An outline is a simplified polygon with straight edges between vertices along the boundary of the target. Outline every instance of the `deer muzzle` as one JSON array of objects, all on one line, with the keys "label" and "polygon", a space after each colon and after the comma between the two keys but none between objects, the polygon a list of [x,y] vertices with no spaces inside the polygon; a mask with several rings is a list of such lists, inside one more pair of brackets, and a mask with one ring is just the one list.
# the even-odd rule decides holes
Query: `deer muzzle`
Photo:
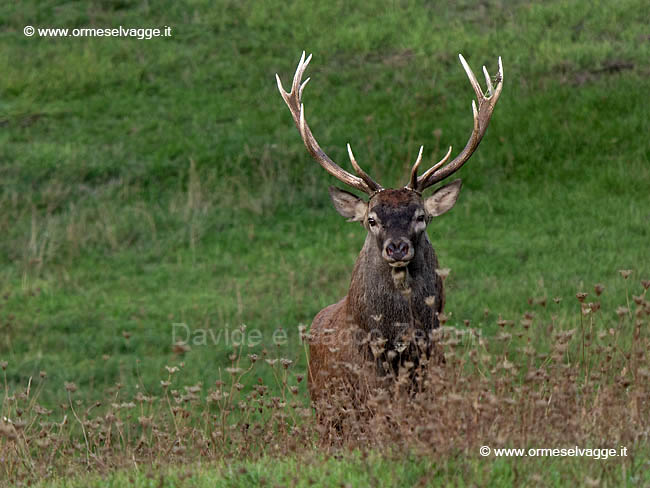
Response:
[{"label": "deer muzzle", "polygon": [[408,240],[401,238],[403,239],[388,239],[384,246],[383,253],[383,257],[391,267],[403,267],[408,265],[408,264],[414,256],[414,248]]}]

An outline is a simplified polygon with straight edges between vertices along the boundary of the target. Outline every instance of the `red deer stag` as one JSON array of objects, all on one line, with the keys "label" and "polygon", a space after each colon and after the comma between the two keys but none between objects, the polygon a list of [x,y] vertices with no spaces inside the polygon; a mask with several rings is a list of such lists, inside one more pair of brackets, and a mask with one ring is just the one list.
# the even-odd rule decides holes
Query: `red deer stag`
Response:
[{"label": "red deer stag", "polygon": [[[328,188],[334,207],[348,221],[360,222],[369,233],[354,267],[348,293],[342,300],[323,309],[314,318],[310,332],[309,390],[313,401],[320,399],[340,380],[352,393],[361,387],[349,372],[366,360],[375,360],[376,378],[395,375],[403,365],[418,365],[423,357],[429,357],[433,350],[431,331],[439,326],[438,316],[444,307],[443,281],[437,272],[438,261],[425,229],[430,221],[453,207],[461,187],[460,178],[438,189],[429,197],[423,198],[423,191],[458,171],[475,151],[484,135],[503,86],[503,71],[500,57],[495,87],[483,66],[488,91],[485,95],[462,54],[460,59],[478,100],[478,107],[472,100],[473,130],[465,147],[455,159],[449,161],[452,149],[435,165],[418,177],[418,168],[422,159],[422,146],[412,169],[409,183],[401,189],[385,189],[375,181],[357,164],[349,144],[347,148],[351,164],[358,176],[349,173],[340,167],[322,151],[306,121],[302,95],[309,78],[302,83],[303,74],[311,59],[303,53],[294,76],[290,92],[285,92],[279,78],[276,74],[278,88],[289,109],[308,151],[325,170],[346,185],[370,195],[367,201],[333,186]],[[383,346],[379,352],[373,351],[372,345],[378,343]]]}]

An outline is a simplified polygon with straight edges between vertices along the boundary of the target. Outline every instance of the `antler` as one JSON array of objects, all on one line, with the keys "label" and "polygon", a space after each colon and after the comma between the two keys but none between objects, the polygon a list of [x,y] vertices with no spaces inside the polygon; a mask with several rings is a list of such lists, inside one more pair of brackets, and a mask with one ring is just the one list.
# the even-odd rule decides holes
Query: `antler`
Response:
[{"label": "antler", "polygon": [[347,146],[350,161],[358,176],[353,175],[344,170],[325,154],[315,139],[305,119],[305,111],[301,100],[303,90],[310,78],[301,83],[303,74],[311,59],[311,53],[306,59],[304,50],[294,76],[290,93],[285,91],[278,75],[276,74],[278,88],[285,102],[289,108],[294,121],[309,152],[326,171],[342,182],[352,187],[369,194],[382,189],[382,187],[360,168],[355,159],[349,144]]},{"label": "antler", "polygon": [[483,69],[487,86],[487,94],[484,94],[472,71],[463,56],[459,54],[460,61],[464,68],[477,97],[479,106],[477,111],[476,103],[472,100],[472,106],[474,122],[474,127],[471,135],[463,151],[447,165],[452,150],[450,146],[446,155],[436,164],[419,177],[417,175],[417,170],[422,158],[422,147],[411,172],[411,178],[407,187],[417,191],[421,191],[446,178],[458,170],[471,156],[478,146],[485,133],[494,109],[502,90],[503,82],[503,70],[501,56],[498,61],[499,69],[496,77],[497,87],[493,87],[491,79],[484,65]]}]

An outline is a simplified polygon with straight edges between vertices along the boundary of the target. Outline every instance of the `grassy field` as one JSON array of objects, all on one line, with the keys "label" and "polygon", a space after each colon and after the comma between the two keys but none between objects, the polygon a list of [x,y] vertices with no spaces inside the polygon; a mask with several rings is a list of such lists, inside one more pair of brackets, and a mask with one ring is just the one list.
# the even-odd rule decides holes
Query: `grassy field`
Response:
[{"label": "grassy field", "polygon": [[[90,475],[43,485],[69,488],[84,487],[112,487],[131,486],[139,488],[152,487],[238,487],[263,486],[273,483],[279,486],[307,487],[312,486],[433,486],[437,487],[456,486],[520,486],[525,483],[529,486],[565,486],[571,483],[588,486],[597,484],[598,473],[590,474],[586,463],[574,459],[566,460],[547,460],[543,462],[519,462],[519,466],[499,458],[488,463],[459,456],[441,462],[430,459],[406,456],[380,456],[352,453],[340,458],[318,456],[298,461],[291,457],[278,464],[277,459],[266,458],[244,464],[237,463],[226,466],[186,466],[182,468],[134,471],[116,471],[107,476]],[[640,474],[644,468],[640,462],[630,477],[637,480],[636,484],[642,486],[649,481]],[[610,463],[604,470],[620,471]],[[616,473],[615,479],[620,480],[620,473]]]},{"label": "grassy field", "polygon": [[[582,324],[576,292],[589,292],[588,302],[599,299],[603,309],[594,333],[619,325],[618,307],[633,308],[633,298],[644,291],[638,281],[650,279],[650,121],[645,100],[650,89],[650,43],[647,8],[640,0],[613,2],[543,2],[459,1],[454,6],[424,2],[310,3],[104,0],[88,2],[26,1],[0,4],[0,348],[5,385],[2,416],[17,415],[9,398],[26,389],[60,423],[73,403],[123,402],[139,394],[169,399],[161,381],[172,380],[175,388],[201,384],[204,391],[230,376],[231,355],[292,359],[290,369],[264,363],[240,379],[246,390],[258,381],[283,394],[296,387],[295,402],[307,406],[304,350],[297,331],[323,307],[345,295],[354,261],[365,236],[362,227],[344,222],[331,207],[326,187],[334,182],[307,154],[273,80],[276,71],[287,86],[303,49],[314,54],[304,99],[313,133],[330,156],[346,168],[345,143],[350,142],[361,165],[386,186],[403,186],[420,144],[425,146],[425,162],[437,162],[449,144],[462,149],[470,132],[472,90],[456,57],[461,51],[477,74],[483,64],[495,74],[499,55],[504,59],[504,90],[481,148],[460,172],[464,185],[457,207],[428,228],[442,266],[449,268],[446,313],[452,326],[466,321],[486,337],[498,337],[500,319],[518,321],[530,310],[539,315],[530,335],[534,347],[547,352],[554,346],[546,325],[552,320],[568,331]],[[564,468],[552,461],[499,460],[493,469],[473,451],[433,466],[424,461],[393,461],[407,473],[391,475],[383,457],[362,463],[350,456],[350,484],[366,484],[375,471],[392,480],[421,480],[434,470],[433,484],[505,485]],[[25,27],[172,27],[171,36],[152,39],[24,36]],[[570,462],[573,483],[644,483],[636,474],[645,461],[639,456],[628,464],[612,461]],[[293,484],[287,475],[302,458],[271,453],[271,462],[229,459],[203,476],[237,487],[226,467],[233,463],[277,483]],[[79,453],[71,456],[70,477],[82,470]],[[16,455],[8,440],[0,438],[2,456]],[[593,292],[596,282],[606,286],[601,297]],[[189,347],[173,346],[180,339],[189,339]],[[510,359],[517,364],[526,360],[515,353]],[[114,474],[115,487],[127,482]],[[618,270],[632,270],[626,280]],[[182,369],[173,376],[165,367]]]}]

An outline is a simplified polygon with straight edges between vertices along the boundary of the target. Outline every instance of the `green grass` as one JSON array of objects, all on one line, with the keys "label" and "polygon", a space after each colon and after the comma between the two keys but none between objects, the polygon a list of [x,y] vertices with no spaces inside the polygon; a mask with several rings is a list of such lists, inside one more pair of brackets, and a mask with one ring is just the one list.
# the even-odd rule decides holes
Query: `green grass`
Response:
[{"label": "green grass", "polygon": [[[498,55],[504,59],[505,88],[482,146],[460,173],[465,184],[457,207],[429,227],[442,266],[453,269],[447,284],[447,310],[452,322],[468,320],[488,335],[496,333],[498,316],[515,320],[529,309],[528,298],[563,297],[556,314],[575,321],[575,293],[605,282],[603,308],[614,310],[625,290],[650,277],[650,153],[647,99],[650,49],[643,1],[599,2],[457,2],[454,6],[413,1],[320,4],[267,2],[145,2],[104,0],[88,2],[9,2],[0,6],[0,332],[0,360],[8,360],[7,377],[12,389],[48,372],[41,400],[52,407],[65,400],[64,381],[74,381],[84,399],[94,399],[118,381],[131,393],[139,388],[158,395],[166,366],[184,362],[184,381],[212,385],[228,362],[229,345],[196,346],[180,356],[172,347],[172,324],[185,322],[192,330],[233,331],[243,323],[262,334],[263,343],[249,351],[305,361],[296,328],[346,293],[351,269],[364,237],[361,227],[345,223],[329,205],[326,187],[334,182],[307,154],[273,81],[277,71],[287,87],[302,49],[315,54],[306,76],[313,77],[304,96],[309,123],[327,154],[347,168],[345,144],[350,142],[361,165],[386,186],[403,185],[420,143],[425,145],[425,161],[437,161],[450,143],[459,151],[470,133],[472,92],[456,56],[462,51],[477,74],[484,63],[494,74]],[[25,27],[172,27],[172,37],[148,40],[105,38],[26,38],[21,31]],[[276,346],[271,335],[280,327],[288,333],[287,345]],[[618,269],[634,269],[629,282],[618,277]]]},{"label": "green grass", "polygon": [[538,486],[561,487],[570,482],[583,486],[600,483],[613,486],[640,485],[649,482],[644,462],[636,459],[626,471],[614,459],[602,460],[575,458],[564,458],[560,461],[554,458],[503,458],[486,460],[472,455],[458,454],[443,462],[404,454],[393,457],[353,452],[344,455],[304,457],[289,457],[278,463],[275,458],[264,458],[255,462],[226,465],[200,465],[140,472],[120,471],[103,476],[94,475],[54,480],[43,485],[55,488],[132,486],[137,487],[238,487],[263,486],[273,483],[283,486],[301,487],[318,486],[424,486],[438,487],[453,486]]}]

